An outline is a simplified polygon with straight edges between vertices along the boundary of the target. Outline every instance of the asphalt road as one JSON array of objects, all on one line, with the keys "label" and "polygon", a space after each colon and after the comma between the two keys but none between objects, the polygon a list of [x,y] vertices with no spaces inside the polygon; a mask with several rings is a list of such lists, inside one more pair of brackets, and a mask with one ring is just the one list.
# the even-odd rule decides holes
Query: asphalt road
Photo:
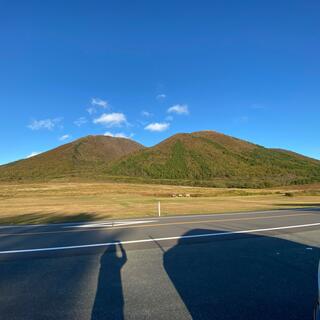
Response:
[{"label": "asphalt road", "polygon": [[0,320],[56,319],[226,319],[300,319],[311,319],[317,292],[317,267],[320,256],[320,208],[313,209],[176,217],[114,221],[94,223],[4,227],[0,227]]}]

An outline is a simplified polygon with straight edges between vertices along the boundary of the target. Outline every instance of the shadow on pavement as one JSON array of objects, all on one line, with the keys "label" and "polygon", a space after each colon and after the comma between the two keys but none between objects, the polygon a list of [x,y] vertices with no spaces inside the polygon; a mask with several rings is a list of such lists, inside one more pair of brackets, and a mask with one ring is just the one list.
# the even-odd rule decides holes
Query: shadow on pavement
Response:
[{"label": "shadow on pavement", "polygon": [[280,203],[276,204],[276,206],[291,207],[297,206],[298,207],[305,207],[309,208],[308,207],[312,208],[317,207],[320,209],[320,203],[304,203],[294,202],[292,203]]},{"label": "shadow on pavement", "polygon": [[[270,320],[297,319],[312,319],[312,314],[317,295],[317,269],[320,256],[320,248],[312,247],[287,240],[271,237],[250,235],[215,236],[214,240],[199,240],[203,243],[194,243],[196,239],[188,240],[181,240],[164,254],[164,268],[193,319],[266,319]],[[219,233],[219,231],[199,229],[195,229],[185,234],[187,236],[205,233]]]},{"label": "shadow on pavement", "polygon": [[37,224],[46,223],[44,224],[64,223],[83,222],[96,221],[98,216],[94,213],[88,212],[83,212],[75,214],[64,214],[53,211],[51,212],[45,212],[31,213],[15,215],[0,217],[0,225],[12,225]]},{"label": "shadow on pavement", "polygon": [[97,289],[94,303],[91,316],[91,320],[104,319],[115,319],[119,320],[124,319],[124,302],[121,277],[121,269],[127,261],[127,256],[125,251],[121,244],[118,245],[119,250],[114,247],[109,247],[102,256],[100,262],[100,269],[98,279]]}]

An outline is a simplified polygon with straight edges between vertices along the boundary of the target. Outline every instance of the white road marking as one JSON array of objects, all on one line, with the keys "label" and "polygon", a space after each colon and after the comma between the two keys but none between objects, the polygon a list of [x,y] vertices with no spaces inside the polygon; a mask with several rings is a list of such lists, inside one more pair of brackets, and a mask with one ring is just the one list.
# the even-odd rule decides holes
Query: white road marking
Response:
[{"label": "white road marking", "polygon": [[320,226],[320,223],[314,223],[308,224],[277,227],[258,229],[253,229],[237,231],[229,231],[216,233],[212,233],[192,235],[177,236],[158,238],[152,238],[137,240],[118,241],[112,242],[92,244],[70,246],[54,247],[27,249],[0,251],[0,255],[9,254],[29,253],[40,252],[56,251],[65,250],[79,249],[88,248],[103,247],[114,246],[118,244],[126,245],[127,244],[133,244],[142,243],[166,241],[171,240],[190,239],[194,238],[217,237],[221,236],[237,234],[256,233],[270,231],[291,229],[304,228],[309,227]]},{"label": "white road marking", "polygon": [[[174,216],[165,216],[160,218],[156,217],[140,217],[140,219],[155,219],[158,221],[169,219],[178,219],[193,218],[210,217],[210,216],[214,217],[234,215],[242,215],[265,214],[263,213],[273,214],[282,213],[288,211],[294,211],[298,210],[305,211],[312,213],[313,208],[309,208],[309,210],[304,209],[300,208],[291,208],[293,209],[281,210],[274,210],[256,211],[238,212],[220,213],[198,214],[186,214]],[[105,221],[93,222],[72,222],[60,223],[34,224],[12,225],[4,225],[0,226],[0,229],[17,228],[51,227],[54,226],[75,226],[84,224],[97,223],[112,223],[112,221],[104,220]],[[134,218],[130,219],[125,219],[122,221],[132,221],[139,220],[139,218]]]},{"label": "white road marking", "polygon": [[95,228],[104,227],[102,228],[109,227],[114,227],[131,225],[140,224],[144,224],[156,222],[155,220],[144,220],[146,221],[141,220],[139,221],[120,221],[110,222],[94,223],[82,224],[80,225],[66,226],[62,228]]}]

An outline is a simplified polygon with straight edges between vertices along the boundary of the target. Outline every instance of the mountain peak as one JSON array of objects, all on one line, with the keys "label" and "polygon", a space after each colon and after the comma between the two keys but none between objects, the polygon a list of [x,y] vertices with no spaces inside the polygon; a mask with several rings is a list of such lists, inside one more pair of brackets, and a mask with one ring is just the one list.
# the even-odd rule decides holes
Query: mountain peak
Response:
[{"label": "mountain peak", "polygon": [[100,135],[89,135],[73,141],[46,152],[40,154],[34,157],[18,161],[7,165],[0,170],[0,180],[38,179],[43,180],[72,176],[76,177],[86,175],[91,175],[94,170],[98,175],[100,171],[111,162],[121,158],[122,157],[140,150],[144,148],[142,145],[132,140],[123,138],[117,138]]},{"label": "mountain peak", "polygon": [[261,187],[279,185],[304,183],[320,181],[320,162],[289,151],[265,148],[240,139],[211,130],[181,133],[172,136],[152,147],[146,148],[133,140],[100,135],[89,135],[34,157],[9,164],[0,168],[0,180],[8,181],[27,180],[43,180],[79,178],[92,180],[104,178],[110,180],[121,177],[131,181],[148,182],[153,181],[169,183],[209,186],[248,187]]}]

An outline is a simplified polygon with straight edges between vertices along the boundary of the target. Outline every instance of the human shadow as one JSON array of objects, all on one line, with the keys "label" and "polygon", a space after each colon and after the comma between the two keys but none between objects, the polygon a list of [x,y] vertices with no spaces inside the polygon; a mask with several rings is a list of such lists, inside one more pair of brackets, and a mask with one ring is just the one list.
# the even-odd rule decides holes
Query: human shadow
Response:
[{"label": "human shadow", "polygon": [[[164,255],[164,268],[193,319],[246,319],[274,320],[293,319],[312,319],[313,308],[317,297],[317,269],[320,256],[319,248],[309,246],[275,237],[259,236],[251,234],[239,234],[205,238],[180,239],[178,244],[167,251]],[[223,231],[195,229],[186,233],[185,236],[192,236],[198,234],[219,233]]]},{"label": "human shadow", "polygon": [[[102,256],[100,262],[100,267],[96,294],[91,316],[91,320],[110,319],[120,320],[124,319],[124,300],[122,288],[121,273],[122,268],[127,261],[127,256],[123,247],[120,243],[115,247],[109,247]],[[118,246],[120,250],[116,250]],[[121,256],[118,255],[120,252]]]}]

